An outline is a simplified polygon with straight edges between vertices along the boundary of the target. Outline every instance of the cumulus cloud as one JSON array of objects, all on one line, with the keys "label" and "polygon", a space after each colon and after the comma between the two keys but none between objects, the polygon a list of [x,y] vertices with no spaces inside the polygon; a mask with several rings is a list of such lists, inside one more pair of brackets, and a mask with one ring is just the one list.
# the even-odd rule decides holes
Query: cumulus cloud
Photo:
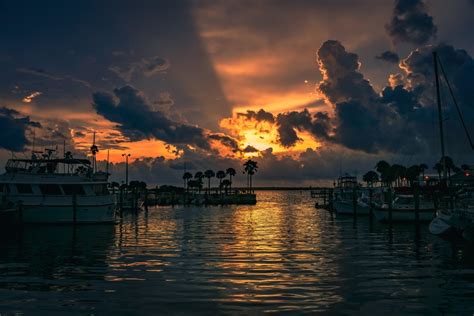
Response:
[{"label": "cumulus cloud", "polygon": [[240,150],[238,141],[232,137],[229,136],[222,133],[212,133],[208,135],[209,139],[218,141],[225,146],[229,148],[235,153],[239,152]]},{"label": "cumulus cloud", "polygon": [[339,41],[329,40],[322,44],[317,53],[319,67],[324,79],[320,82],[318,88],[327,98],[330,102],[335,103],[345,101],[351,98],[356,99],[366,99],[375,98],[376,94],[369,82],[359,71],[360,65],[357,54],[347,52]]},{"label": "cumulus cloud", "polygon": [[396,64],[398,63],[400,59],[397,53],[390,51],[386,51],[375,57],[377,59],[385,61],[389,63],[393,63]]},{"label": "cumulus cloud", "polygon": [[150,107],[145,99],[138,90],[130,86],[126,86],[113,90],[118,103],[112,94],[101,92],[97,92],[93,94],[93,106],[97,113],[110,121],[118,123],[120,131],[132,140],[139,140],[152,137],[174,145],[191,145],[206,149],[209,149],[209,145],[208,140],[203,129],[198,127],[171,121],[162,111],[155,111]]},{"label": "cumulus cloud", "polygon": [[331,127],[330,120],[327,112],[318,112],[313,115],[306,109],[300,112],[294,111],[278,114],[277,119],[279,139],[280,143],[284,146],[287,147],[293,146],[299,139],[296,130],[301,131],[306,131],[310,133],[318,139],[328,139]]},{"label": "cumulus cloud", "polygon": [[433,19],[427,12],[426,6],[423,0],[395,0],[395,5],[392,18],[389,24],[386,25],[386,30],[388,34],[394,42],[407,42],[418,45],[426,44],[430,39],[436,36],[437,28],[433,21]]},{"label": "cumulus cloud", "polygon": [[[387,90],[385,99],[381,97],[359,71],[360,65],[357,54],[347,52],[340,42],[331,40],[324,43],[318,51],[318,63],[324,79],[319,85],[319,89],[334,106],[334,117],[333,122],[335,126],[333,135],[326,138],[332,142],[341,144],[349,148],[373,153],[382,151],[399,152],[412,152],[419,149],[422,145],[418,139],[412,125],[403,119],[398,111],[402,105],[398,102],[403,98],[397,95],[407,92],[402,87],[395,90]],[[401,144],[399,139],[406,139]]]},{"label": "cumulus cloud", "polygon": [[16,152],[24,150],[24,148],[29,142],[26,136],[27,130],[31,127],[42,127],[38,122],[31,121],[28,116],[22,116],[18,111],[4,107],[0,108],[0,109],[0,148]]}]

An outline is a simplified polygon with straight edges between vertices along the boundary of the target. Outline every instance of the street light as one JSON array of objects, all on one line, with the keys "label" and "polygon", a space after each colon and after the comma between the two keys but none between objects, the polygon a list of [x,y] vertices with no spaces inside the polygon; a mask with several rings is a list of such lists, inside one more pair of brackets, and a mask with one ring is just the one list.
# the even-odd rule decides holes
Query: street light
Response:
[{"label": "street light", "polygon": [[122,154],[123,157],[125,157],[126,171],[126,179],[125,183],[127,187],[128,185],[128,158],[132,155],[128,154]]}]

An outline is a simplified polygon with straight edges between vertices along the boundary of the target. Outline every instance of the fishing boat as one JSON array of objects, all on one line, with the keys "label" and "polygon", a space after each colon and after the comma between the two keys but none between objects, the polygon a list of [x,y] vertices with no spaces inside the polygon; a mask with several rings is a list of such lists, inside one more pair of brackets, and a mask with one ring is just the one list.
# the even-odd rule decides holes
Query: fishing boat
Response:
[{"label": "fishing boat", "polygon": [[[332,203],[334,209],[338,214],[349,215],[370,215],[370,203],[368,194],[367,190],[360,188],[357,182],[357,177],[346,174],[338,178],[335,184],[334,193],[334,199]],[[356,208],[354,212],[354,203]]]},{"label": "fishing boat", "polygon": [[[385,203],[380,207],[375,208],[374,211],[375,218],[379,221],[385,222],[383,221],[408,222],[412,222],[417,221],[415,203],[415,199],[413,195],[406,194],[408,195],[400,195],[396,196],[392,203],[391,210],[389,204]],[[420,198],[418,211],[419,221],[431,221],[435,215],[435,207],[433,201],[429,199]],[[390,217],[390,212],[391,214],[391,220]]]},{"label": "fishing boat", "polygon": [[6,172],[0,176],[0,193],[9,204],[18,210],[22,223],[113,223],[115,219],[114,197],[107,190],[108,172],[95,172],[88,159],[75,159],[70,155],[60,159],[53,157],[54,150],[48,150],[39,159],[34,153],[31,159],[8,159],[5,168]]}]

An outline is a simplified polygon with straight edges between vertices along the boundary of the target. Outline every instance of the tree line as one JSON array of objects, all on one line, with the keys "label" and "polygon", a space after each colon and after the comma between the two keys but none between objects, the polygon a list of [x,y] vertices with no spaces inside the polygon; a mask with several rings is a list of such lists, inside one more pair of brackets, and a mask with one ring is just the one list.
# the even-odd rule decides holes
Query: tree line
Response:
[{"label": "tree line", "polygon": [[[204,171],[198,171],[193,174],[189,172],[185,172],[182,177],[185,192],[196,191],[200,194],[204,186],[204,179],[207,179],[207,185],[206,194],[211,194],[211,179],[215,177],[219,180],[218,190],[219,194],[225,193],[226,194],[232,190],[232,181],[236,174],[236,170],[230,167],[225,170],[214,171],[210,169]],[[257,162],[250,160],[250,159],[243,164],[243,172],[247,177],[247,189],[252,191],[252,181],[253,175],[257,172],[258,168]],[[228,175],[229,179],[225,179]]]},{"label": "tree line", "polygon": [[[375,171],[371,170],[363,175],[363,181],[367,183],[368,186],[372,186],[375,183],[379,182],[384,186],[402,186],[406,185],[411,186],[417,181],[420,176],[425,176],[425,172],[429,169],[428,165],[424,163],[407,167],[399,164],[390,164],[384,160],[380,160],[375,167]],[[432,167],[437,173],[440,181],[444,172],[444,166],[446,166],[446,172],[449,178],[453,174],[471,171],[471,166],[464,164],[459,167],[457,167],[451,157],[445,156],[443,162],[443,158]]]}]

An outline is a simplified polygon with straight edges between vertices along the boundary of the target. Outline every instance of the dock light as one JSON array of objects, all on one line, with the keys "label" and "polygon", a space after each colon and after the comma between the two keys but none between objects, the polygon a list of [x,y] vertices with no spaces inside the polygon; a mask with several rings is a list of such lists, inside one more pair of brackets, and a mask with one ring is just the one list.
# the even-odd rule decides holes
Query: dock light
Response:
[{"label": "dock light", "polygon": [[468,173],[467,171],[465,174],[466,177],[469,177],[470,175],[469,171]]}]

